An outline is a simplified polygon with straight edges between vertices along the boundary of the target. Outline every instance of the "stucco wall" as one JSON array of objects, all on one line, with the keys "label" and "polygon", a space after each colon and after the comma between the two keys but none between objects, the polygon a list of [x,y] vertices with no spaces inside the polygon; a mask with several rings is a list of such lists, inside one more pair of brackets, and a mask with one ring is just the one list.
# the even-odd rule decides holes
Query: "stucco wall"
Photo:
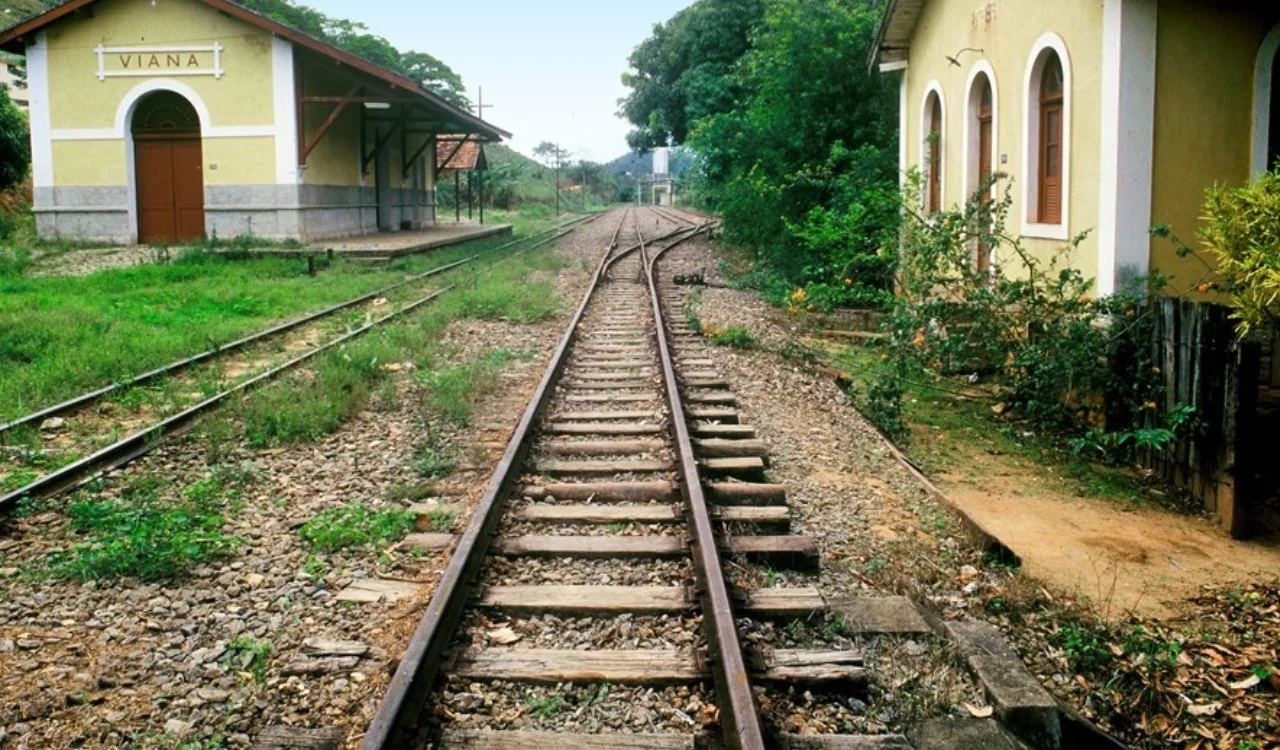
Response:
[{"label": "stucco wall", "polygon": [[[1010,176],[998,189],[1002,195],[1006,186],[1012,190],[1013,202],[1007,229],[1017,234],[1025,209],[1023,197],[1023,127],[1026,96],[1025,81],[1029,59],[1037,40],[1048,31],[1058,34],[1066,44],[1071,71],[1070,140],[1067,157],[1070,161],[1068,237],[1097,227],[1100,142],[1102,0],[951,0],[926,3],[912,38],[906,77],[906,164],[922,169],[925,133],[922,127],[923,102],[930,82],[936,80],[944,95],[943,147],[944,175],[943,202],[950,207],[967,199],[964,169],[964,119],[967,115],[967,83],[974,65],[984,59],[992,68],[997,105],[994,127],[998,148],[993,155],[994,169]],[[1091,279],[1097,272],[1097,241],[1092,235],[1084,240],[1072,263]],[[1062,240],[1026,238],[1025,245],[1039,257],[1045,257],[1065,245]],[[996,256],[1012,274],[1019,266],[1006,257],[1007,251]],[[961,66],[949,64],[947,56],[957,57]],[[983,52],[957,52],[967,46]]]},{"label": "stucco wall", "polygon": [[[1280,8],[1241,5],[1225,8],[1217,4],[1186,0],[1159,0],[1152,222],[1170,224],[1183,241],[1200,250],[1197,238],[1205,188],[1214,184],[1240,185],[1248,180],[1250,171],[1250,144],[1256,56],[1263,37],[1280,21]],[[1175,247],[1165,239],[1153,238],[1151,245],[1152,267],[1173,278],[1172,290],[1179,292],[1200,282],[1206,271],[1204,263],[1194,258],[1178,258]]]}]

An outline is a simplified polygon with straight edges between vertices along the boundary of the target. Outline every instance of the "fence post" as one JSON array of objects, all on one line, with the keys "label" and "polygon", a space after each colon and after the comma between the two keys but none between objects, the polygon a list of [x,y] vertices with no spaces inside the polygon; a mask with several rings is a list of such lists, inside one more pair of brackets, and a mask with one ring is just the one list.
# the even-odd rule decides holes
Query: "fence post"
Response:
[{"label": "fence post", "polygon": [[1219,505],[1219,516],[1233,538],[1240,539],[1247,537],[1254,531],[1250,525],[1251,510],[1256,509],[1260,496],[1259,476],[1262,453],[1257,449],[1262,437],[1257,433],[1261,364],[1261,347],[1256,341],[1240,342],[1238,347],[1236,365],[1233,369],[1237,380],[1237,398],[1234,407],[1234,434],[1230,436],[1232,443],[1230,450],[1228,467],[1233,477],[1234,491],[1230,502]]}]

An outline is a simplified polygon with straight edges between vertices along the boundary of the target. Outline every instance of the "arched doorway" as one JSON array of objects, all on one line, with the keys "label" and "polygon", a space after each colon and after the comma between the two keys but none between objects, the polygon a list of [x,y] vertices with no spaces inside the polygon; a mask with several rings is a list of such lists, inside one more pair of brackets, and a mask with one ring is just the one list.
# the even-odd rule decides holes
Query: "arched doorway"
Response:
[{"label": "arched doorway", "polygon": [[131,126],[134,149],[138,231],[139,244],[192,241],[203,238],[205,229],[201,136],[198,114],[189,101],[179,94],[169,91],[157,91],[144,96],[134,109]]}]

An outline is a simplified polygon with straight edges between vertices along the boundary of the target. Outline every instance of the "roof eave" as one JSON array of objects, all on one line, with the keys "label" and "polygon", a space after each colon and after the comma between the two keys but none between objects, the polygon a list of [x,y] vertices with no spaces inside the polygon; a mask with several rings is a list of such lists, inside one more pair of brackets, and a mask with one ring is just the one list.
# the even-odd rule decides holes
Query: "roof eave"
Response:
[{"label": "roof eave", "polygon": [[[199,0],[219,11],[264,29],[275,35],[307,48],[380,79],[393,87],[421,97],[449,114],[449,119],[498,140],[512,137],[511,133],[491,124],[424,88],[420,83],[274,20],[229,0]],[[25,37],[97,0],[70,0],[0,31],[0,50],[21,54],[25,54]]]}]

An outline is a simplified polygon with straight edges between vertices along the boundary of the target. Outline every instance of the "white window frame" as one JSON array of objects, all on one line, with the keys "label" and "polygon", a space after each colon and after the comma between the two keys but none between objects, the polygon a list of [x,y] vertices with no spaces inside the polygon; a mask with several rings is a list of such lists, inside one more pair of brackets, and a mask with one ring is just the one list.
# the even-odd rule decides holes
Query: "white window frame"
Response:
[{"label": "white window frame", "polygon": [[[977,124],[981,103],[976,86],[980,75],[985,75],[991,88],[992,108],[992,172],[997,173],[1002,171],[999,167],[999,95],[995,73],[989,61],[982,58],[971,67],[965,87],[966,97],[966,114],[964,122],[964,132],[963,173],[965,177],[965,198],[966,202],[977,190],[979,185],[979,167],[980,159],[979,150],[980,130]],[[996,184],[990,186],[990,194],[993,199],[997,198]]]},{"label": "white window frame", "polygon": [[[1072,66],[1065,42],[1056,33],[1046,32],[1033,45],[1025,68],[1024,87],[1024,106],[1022,134],[1023,166],[1023,204],[1021,214],[1021,235],[1028,237],[1067,241],[1069,237],[1071,197],[1072,123],[1073,94],[1072,85]],[[1040,160],[1039,154],[1040,136],[1040,79],[1048,52],[1056,53],[1063,70],[1063,115],[1062,192],[1061,223],[1049,224],[1029,220],[1032,215],[1038,212]]]},{"label": "white window frame", "polygon": [[1271,166],[1267,164],[1270,136],[1270,118],[1273,83],[1272,77],[1275,58],[1280,51],[1280,23],[1264,37],[1258,52],[1255,65],[1251,149],[1251,176],[1256,179]]},{"label": "white window frame", "polygon": [[946,165],[947,159],[946,142],[947,112],[945,98],[941,84],[933,78],[925,87],[920,112],[920,131],[921,156],[920,161],[922,173],[924,177],[924,188],[921,194],[923,211],[927,214],[931,196],[930,192],[929,167],[928,157],[929,151],[927,139],[931,131],[930,102],[931,95],[936,95],[939,104],[940,124],[938,149],[939,161],[939,210],[946,210]]}]

